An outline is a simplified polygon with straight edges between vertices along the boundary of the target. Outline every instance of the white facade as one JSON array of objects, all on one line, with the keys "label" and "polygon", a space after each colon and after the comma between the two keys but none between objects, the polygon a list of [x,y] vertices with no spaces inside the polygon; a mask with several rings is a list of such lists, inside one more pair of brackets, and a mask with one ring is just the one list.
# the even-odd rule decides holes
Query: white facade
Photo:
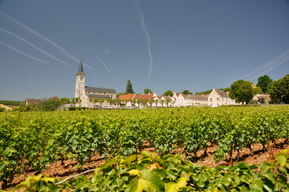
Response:
[{"label": "white facade", "polygon": [[[102,99],[106,100],[103,103],[99,102],[93,104],[95,105],[97,104],[102,107],[107,106],[109,105],[107,101],[107,99],[117,99],[116,92],[114,89],[99,87],[94,87],[86,86],[85,83],[85,78],[86,74],[83,71],[82,60],[81,58],[79,67],[78,72],[76,75],[75,94],[74,98],[80,98],[81,102],[76,104],[77,107],[89,107],[93,108],[94,107],[92,103],[91,103],[89,99],[92,98]],[[117,106],[116,104],[113,106]]]},{"label": "white facade", "polygon": [[178,93],[174,92],[173,98],[175,99],[174,106],[178,107],[195,106],[204,106],[208,105],[208,97],[204,95],[194,95],[188,94],[190,95],[185,95],[182,93]]},{"label": "white facade", "polygon": [[227,91],[225,94],[225,92],[221,90],[217,90],[216,91],[215,86],[210,94],[209,93],[208,100],[208,105],[212,107],[217,107],[223,105],[235,105],[237,104],[234,99],[232,99],[228,96],[229,94]]},{"label": "white facade", "polygon": [[80,98],[81,102],[75,105],[78,107],[80,106],[84,107],[88,107],[88,98],[85,93],[85,75],[86,75],[83,71],[82,62],[82,58],[80,61],[80,64],[78,72],[76,75],[75,93],[75,98]]}]

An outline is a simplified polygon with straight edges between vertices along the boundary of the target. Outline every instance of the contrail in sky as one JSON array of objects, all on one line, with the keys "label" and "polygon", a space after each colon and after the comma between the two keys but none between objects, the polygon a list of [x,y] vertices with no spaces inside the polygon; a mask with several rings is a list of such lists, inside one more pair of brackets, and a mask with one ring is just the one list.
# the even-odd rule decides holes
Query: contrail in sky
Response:
[{"label": "contrail in sky", "polygon": [[151,41],[145,25],[144,19],[142,13],[138,0],[135,0],[134,3],[137,10],[137,12],[140,16],[141,22],[141,24],[144,30],[147,40],[148,48],[148,52],[150,59],[149,68],[148,75],[148,79],[151,84],[151,82],[150,77],[152,72],[153,64],[153,60],[151,52]]},{"label": "contrail in sky", "polygon": [[57,58],[50,54],[38,47],[33,44],[27,40],[11,32],[0,27],[0,30],[9,34],[10,35],[11,35],[23,41],[33,47],[37,50],[43,53],[53,59],[60,62],[71,66],[71,64],[69,64]]},{"label": "contrail in sky", "polygon": [[[243,78],[256,73],[264,69],[265,68],[267,68],[267,70],[263,71],[262,74],[264,74],[272,70],[285,62],[289,60],[289,49],[282,54],[276,57],[276,58],[262,66],[261,66],[254,70],[241,77],[240,79],[244,79]],[[225,84],[225,86],[230,84],[234,82],[230,82],[230,83]],[[251,79],[255,79],[260,76],[257,76]]]},{"label": "contrail in sky", "polygon": [[119,81],[111,72],[107,67],[105,64],[100,58],[91,48],[87,46],[90,50],[90,52],[91,50],[93,54],[96,55],[96,56],[102,63],[111,75],[118,81]]},{"label": "contrail in sky", "polygon": [[[61,51],[63,53],[69,57],[77,62],[79,62],[79,60],[77,59],[66,51],[66,50],[51,40],[46,37],[42,35],[30,28],[16,20],[3,13],[0,10],[0,15],[2,15],[11,20],[22,27],[35,35],[51,44]],[[87,67],[93,69],[93,68],[88,65],[84,63],[83,64]]]},{"label": "contrail in sky", "polygon": [[289,55],[286,56],[288,57],[283,58],[279,61],[275,61],[277,62],[273,64],[275,65],[270,66],[267,70],[263,71],[262,74],[258,75],[260,76],[255,76],[255,77],[251,79],[257,79],[258,77],[267,73],[280,65],[289,60]]},{"label": "contrail in sky", "polygon": [[47,62],[39,59],[27,54],[20,51],[13,47],[9,45],[4,43],[5,42],[0,41],[0,43],[9,48],[26,56],[39,61],[42,62],[49,64]]}]

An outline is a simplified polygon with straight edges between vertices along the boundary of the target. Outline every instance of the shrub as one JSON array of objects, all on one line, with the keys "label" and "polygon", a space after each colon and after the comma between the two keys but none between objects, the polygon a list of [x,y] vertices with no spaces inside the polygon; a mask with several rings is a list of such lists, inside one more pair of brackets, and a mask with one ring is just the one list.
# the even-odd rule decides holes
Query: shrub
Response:
[{"label": "shrub", "polygon": [[54,111],[59,107],[61,103],[59,101],[45,98],[43,99],[42,99],[41,103],[37,104],[35,108],[38,110],[45,111]]},{"label": "shrub", "polygon": [[248,103],[251,104],[257,104],[258,102],[258,100],[252,100]]},{"label": "shrub", "polygon": [[85,110],[89,108],[85,107],[69,107],[69,109],[68,107],[69,111],[72,111]]}]

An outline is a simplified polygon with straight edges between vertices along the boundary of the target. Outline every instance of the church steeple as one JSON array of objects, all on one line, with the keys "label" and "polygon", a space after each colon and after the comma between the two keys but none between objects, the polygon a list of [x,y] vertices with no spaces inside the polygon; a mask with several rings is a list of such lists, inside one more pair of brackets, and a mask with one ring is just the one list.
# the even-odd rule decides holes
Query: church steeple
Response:
[{"label": "church steeple", "polygon": [[79,70],[78,68],[78,73],[83,73],[82,59],[81,57],[80,61]]},{"label": "church steeple", "polygon": [[81,102],[78,104],[76,105],[79,106],[86,107],[87,105],[88,99],[86,95],[85,88],[85,78],[86,74],[83,71],[82,59],[81,57],[80,62],[78,72],[76,75],[76,79],[75,92],[75,99],[76,97],[80,98]]},{"label": "church steeple", "polygon": [[78,71],[79,72],[75,75],[85,75],[84,71],[83,70],[82,58],[81,57]]}]

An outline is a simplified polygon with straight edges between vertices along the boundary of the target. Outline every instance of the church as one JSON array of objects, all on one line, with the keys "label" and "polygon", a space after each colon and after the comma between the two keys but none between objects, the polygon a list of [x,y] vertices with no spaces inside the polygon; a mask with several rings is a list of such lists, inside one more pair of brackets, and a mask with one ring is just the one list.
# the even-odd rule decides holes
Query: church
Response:
[{"label": "church", "polygon": [[105,99],[105,101],[106,102],[102,103],[102,107],[109,106],[109,104],[107,101],[107,99],[117,99],[117,93],[115,90],[115,89],[99,87],[94,87],[86,86],[85,83],[85,77],[86,75],[83,70],[82,60],[81,58],[79,67],[78,72],[76,75],[75,95],[75,99],[76,97],[80,98],[81,102],[75,106],[82,107],[87,107],[91,108],[95,107],[93,105],[89,100],[90,98]]}]

